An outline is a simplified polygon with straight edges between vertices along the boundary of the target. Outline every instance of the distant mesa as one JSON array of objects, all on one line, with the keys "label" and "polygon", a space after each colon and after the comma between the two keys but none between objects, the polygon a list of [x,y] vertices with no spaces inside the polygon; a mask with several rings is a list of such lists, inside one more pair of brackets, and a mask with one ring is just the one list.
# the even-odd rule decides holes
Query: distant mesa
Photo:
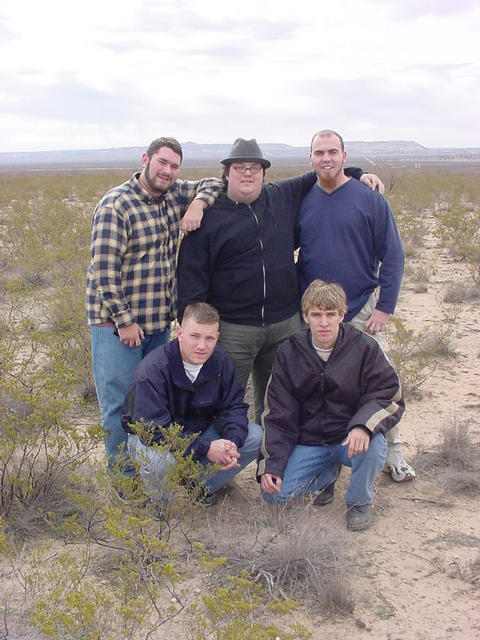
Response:
[{"label": "distant mesa", "polygon": [[[52,168],[105,168],[128,167],[133,169],[139,167],[141,156],[145,149],[141,147],[122,147],[118,148],[29,152],[8,152],[0,153],[0,170],[12,170],[19,167],[31,169]],[[428,148],[413,141],[391,140],[393,141],[345,141],[346,149],[350,159],[364,159],[371,164],[399,160],[406,162],[480,162],[480,148]],[[184,165],[188,167],[197,166],[217,166],[221,159],[227,156],[231,147],[231,142],[223,144],[200,144],[189,141],[182,144],[184,151]],[[309,166],[309,148],[293,146],[283,143],[260,143],[264,154],[277,166],[296,165],[300,167]]]}]

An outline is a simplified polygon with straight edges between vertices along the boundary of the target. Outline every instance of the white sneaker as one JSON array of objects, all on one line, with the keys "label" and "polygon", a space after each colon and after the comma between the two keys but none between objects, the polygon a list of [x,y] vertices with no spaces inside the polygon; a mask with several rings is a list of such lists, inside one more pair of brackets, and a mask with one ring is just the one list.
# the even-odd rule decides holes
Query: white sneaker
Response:
[{"label": "white sneaker", "polygon": [[389,469],[392,480],[396,482],[407,482],[412,480],[417,476],[414,470],[407,462],[402,459],[398,464],[390,466],[390,469]]}]

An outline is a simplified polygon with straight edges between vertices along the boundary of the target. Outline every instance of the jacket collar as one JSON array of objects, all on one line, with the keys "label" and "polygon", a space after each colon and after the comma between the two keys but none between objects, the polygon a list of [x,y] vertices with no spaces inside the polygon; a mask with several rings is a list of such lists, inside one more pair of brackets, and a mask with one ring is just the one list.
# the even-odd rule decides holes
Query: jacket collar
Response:
[{"label": "jacket collar", "polygon": [[[296,345],[310,357],[314,357],[315,362],[322,364],[323,361],[317,356],[314,345],[313,344],[311,330],[307,327],[292,336],[292,338]],[[339,333],[337,338],[328,361],[329,363],[342,348],[345,342],[345,325],[342,323],[339,328]]]}]

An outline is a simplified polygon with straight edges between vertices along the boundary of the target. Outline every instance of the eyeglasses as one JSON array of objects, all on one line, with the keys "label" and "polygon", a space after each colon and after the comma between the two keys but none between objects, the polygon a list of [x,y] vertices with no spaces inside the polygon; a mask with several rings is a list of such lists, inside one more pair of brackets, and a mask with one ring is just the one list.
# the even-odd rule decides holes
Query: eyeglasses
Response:
[{"label": "eyeglasses", "polygon": [[260,172],[262,170],[262,166],[257,163],[251,164],[253,165],[233,164],[232,166],[235,172],[241,175],[245,174],[247,170],[252,174],[256,174]]}]

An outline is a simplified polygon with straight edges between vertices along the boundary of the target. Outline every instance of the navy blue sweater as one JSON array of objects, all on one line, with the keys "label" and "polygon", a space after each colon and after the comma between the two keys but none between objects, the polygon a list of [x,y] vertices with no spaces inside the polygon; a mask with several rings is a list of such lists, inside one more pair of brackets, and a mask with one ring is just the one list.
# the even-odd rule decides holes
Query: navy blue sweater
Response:
[{"label": "navy blue sweater", "polygon": [[330,194],[315,184],[303,200],[297,224],[296,245],[301,247],[298,262],[300,296],[313,279],[319,279],[340,284],[346,292],[348,308],[345,322],[351,320],[363,307],[374,290],[380,285],[380,293],[376,308],[390,314],[394,312],[402,279],[404,258],[403,249],[394,218],[388,203],[383,196],[354,180],[349,180]]}]

